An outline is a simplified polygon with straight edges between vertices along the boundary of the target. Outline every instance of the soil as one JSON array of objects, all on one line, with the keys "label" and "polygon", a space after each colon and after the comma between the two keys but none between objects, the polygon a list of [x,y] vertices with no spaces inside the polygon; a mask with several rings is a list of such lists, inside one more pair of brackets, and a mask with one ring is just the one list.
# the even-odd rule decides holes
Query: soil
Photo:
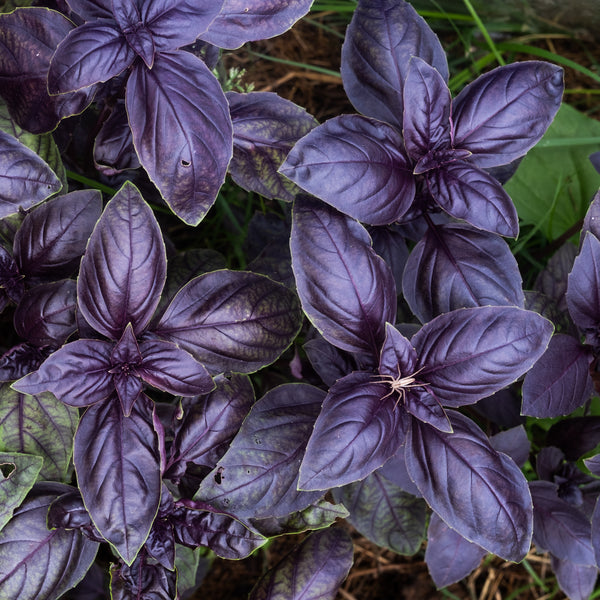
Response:
[{"label": "soil", "polygon": [[[431,600],[441,598],[451,598],[463,600],[560,600],[567,598],[557,587],[547,555],[530,552],[526,559],[530,572],[525,565],[505,562],[496,557],[487,557],[469,577],[443,591],[437,590],[430,577],[424,559],[425,544],[414,557],[404,557],[374,545],[355,531],[351,530],[355,545],[354,566],[338,593],[336,600]],[[224,55],[225,66],[246,70],[242,81],[244,85],[252,84],[255,91],[275,92],[305,108],[321,122],[337,115],[356,112],[345,95],[340,78],[330,74],[311,71],[299,65],[279,63],[277,59],[312,65],[339,72],[342,37],[346,24],[330,13],[318,13],[299,23],[290,32],[276,38],[251,44],[246,48]],[[267,548],[242,561],[215,560],[195,598],[215,600],[236,600],[245,598],[261,575],[280,560],[303,536],[285,536],[274,540]],[[600,60],[600,45],[561,30],[526,41],[597,71]],[[600,84],[573,69],[565,68],[566,89],[584,91],[569,94],[565,99],[579,109],[600,119],[598,96]],[[276,60],[269,61],[258,58],[255,53],[267,55]],[[539,59],[531,56],[516,56],[514,60]],[[544,587],[537,585],[531,572],[544,583]],[[346,523],[337,523],[342,527],[351,527]]]}]

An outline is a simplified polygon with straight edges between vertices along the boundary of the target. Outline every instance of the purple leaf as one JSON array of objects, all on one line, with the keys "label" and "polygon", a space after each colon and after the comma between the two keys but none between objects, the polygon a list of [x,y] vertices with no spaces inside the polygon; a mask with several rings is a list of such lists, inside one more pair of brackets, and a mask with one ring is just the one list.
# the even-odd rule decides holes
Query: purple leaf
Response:
[{"label": "purple leaf", "polygon": [[306,353],[311,365],[323,382],[328,387],[332,386],[336,380],[355,370],[357,366],[351,355],[344,353],[328,342],[321,336],[317,334],[317,337],[309,340],[303,345],[303,349]]},{"label": "purple leaf", "polygon": [[68,0],[68,4],[72,11],[74,12],[85,20],[113,18],[112,9],[112,0]]},{"label": "purple leaf", "polygon": [[233,49],[238,48],[246,42],[271,38],[281,34],[290,29],[294,23],[306,14],[310,8],[312,0],[258,0],[225,0],[220,13],[200,38],[222,48]]},{"label": "purple leaf", "polygon": [[159,506],[161,493],[160,460],[156,434],[152,424],[153,402],[142,394],[127,418],[123,415],[120,404],[115,396],[102,403],[90,407],[82,416],[74,442],[74,461],[79,486],[86,506],[97,529],[112,545],[127,564],[131,565],[148,535]]},{"label": "purple leaf", "polygon": [[381,348],[378,370],[382,377],[390,377],[394,378],[411,375],[416,370],[417,356],[416,352],[410,341],[405,337],[393,326],[386,322],[385,327],[385,338]]},{"label": "purple leaf", "polygon": [[588,330],[595,331],[600,323],[600,240],[588,231],[584,238],[579,255],[575,259],[572,270],[568,277],[568,285],[566,299],[570,315],[577,326],[584,331]]},{"label": "purple leaf", "polygon": [[517,212],[511,199],[500,184],[490,175],[482,169],[473,166],[469,161],[461,160],[455,160],[427,173],[427,184],[430,192],[436,203],[447,213],[456,218],[465,220],[475,227],[504,236],[516,238],[519,230]]},{"label": "purple leaf", "polygon": [[581,565],[596,566],[591,537],[591,525],[589,519],[574,506],[557,496],[557,486],[551,482],[541,481],[534,481],[529,483],[533,500],[534,513],[534,535],[533,540],[537,547],[550,553],[561,560],[568,560]]},{"label": "purple leaf", "polygon": [[473,403],[500,390],[520,377],[538,360],[545,350],[550,339],[553,328],[551,323],[536,313],[513,307],[477,307],[457,310],[443,314],[426,324],[411,339],[419,357],[420,378],[445,406],[457,407]]},{"label": "purple leaf", "polygon": [[76,305],[76,282],[68,279],[39,285],[25,292],[14,313],[14,324],[15,330],[19,336],[27,340],[32,344],[41,347],[49,346],[54,347],[64,344],[69,336],[76,331],[75,313]]},{"label": "purple leaf", "polygon": [[95,138],[93,151],[95,167],[103,174],[109,176],[114,175],[128,169],[137,169],[140,164],[133,145],[133,140],[127,117],[124,100],[118,99],[112,111]]},{"label": "purple leaf", "polygon": [[235,371],[245,373],[252,372],[274,361],[289,345],[296,335],[300,322],[300,307],[296,296],[283,286],[263,276],[253,273],[223,270],[205,274],[190,281],[175,297],[153,330],[155,335],[175,343],[189,352],[212,373]]},{"label": "purple leaf", "polygon": [[[600,189],[594,196],[585,216],[580,239],[584,238],[588,231],[596,237],[600,239]],[[600,161],[600,151],[597,155]]]},{"label": "purple leaf", "polygon": [[48,72],[48,89],[51,94],[62,94],[76,91],[96,83],[105,82],[121,73],[133,63],[135,54],[116,24],[108,20],[87,22],[70,31],[66,37],[58,46],[51,60]]},{"label": "purple leaf", "polygon": [[143,551],[130,566],[122,563],[117,564],[112,563],[110,567],[110,599],[115,600],[131,600],[139,598],[171,599],[177,597],[177,571],[168,569],[152,560],[153,557],[148,557]]},{"label": "purple leaf", "polygon": [[22,274],[30,276],[50,275],[55,278],[68,277],[77,268],[95,224],[100,217],[102,209],[102,196],[97,190],[81,190],[55,197],[32,210],[25,218],[15,236],[14,245],[14,255]]},{"label": "purple leaf", "polygon": [[460,308],[491,305],[514,305],[522,308],[524,304],[521,275],[516,261],[507,243],[497,235],[476,229],[467,225],[454,223],[440,226],[430,229],[412,251],[407,261],[403,278],[403,294],[414,314],[424,323],[443,313]]},{"label": "purple leaf", "polygon": [[592,450],[596,447],[600,438],[600,416],[589,415],[584,417],[576,417],[559,420],[547,431],[546,444],[555,446],[561,449],[564,453],[567,460],[575,461],[583,455]]},{"label": "purple leaf", "polygon": [[600,477],[600,454],[597,454],[588,458],[584,462],[588,469],[596,476]]},{"label": "purple leaf", "polygon": [[405,458],[405,445],[401,445],[398,450],[377,472],[398,487],[416,497],[421,497],[421,493],[408,474]]},{"label": "purple leaf", "polygon": [[562,69],[556,65],[539,61],[526,61],[499,67],[482,75],[464,88],[454,101],[452,118],[454,125],[454,147],[468,149],[472,154],[472,161],[480,167],[485,168],[506,164],[523,155],[538,142],[552,121],[560,106],[564,86]]},{"label": "purple leaf", "polygon": [[43,457],[44,462],[40,475],[41,479],[48,481],[71,481],[71,460],[73,439],[78,421],[78,410],[66,406],[50,394],[30,395],[23,395],[11,389],[7,384],[0,386],[0,438],[2,451],[19,453]]},{"label": "purple leaf", "polygon": [[56,351],[43,363],[39,369],[14,383],[13,388],[23,393],[30,394],[37,394],[44,391],[50,391],[60,400],[71,406],[81,407],[88,406],[106,399],[114,390],[113,379],[110,373],[112,344],[99,340],[82,339],[71,342]]},{"label": "purple leaf", "polygon": [[424,423],[426,423],[444,432],[451,433],[452,429],[446,413],[442,407],[439,400],[425,389],[417,389],[406,394],[403,401],[404,409],[411,415]]},{"label": "purple leaf", "polygon": [[598,568],[595,566],[579,565],[569,561],[564,561],[552,556],[551,561],[552,569],[555,575],[560,588],[563,590],[570,600],[588,600],[595,588],[596,581],[598,574]]},{"label": "purple leaf", "polygon": [[296,279],[298,292],[305,313],[326,340],[340,348],[352,352],[366,352],[377,357],[385,334],[385,323],[395,321],[397,303],[393,276],[389,268],[371,247],[371,241],[365,229],[357,222],[327,206],[308,199],[298,199],[294,205],[291,238],[292,265]]},{"label": "purple leaf", "polygon": [[378,381],[374,374],[356,371],[337,381],[329,390],[307,446],[305,455],[300,468],[299,488],[305,490],[326,490],[363,479],[372,472],[382,466],[398,449],[403,442],[406,417],[405,412],[396,406],[397,398],[389,392],[389,386]]},{"label": "purple leaf", "polygon": [[386,225],[398,220],[411,208],[415,192],[415,182],[408,161],[403,152],[402,138],[396,130],[387,124],[360,115],[344,115],[332,119],[312,130],[294,146],[280,169],[283,174],[302,188],[343,212],[360,221],[373,225]]},{"label": "purple leaf", "polygon": [[151,340],[140,343],[140,350],[143,359],[138,369],[140,377],[149,384],[172,395],[193,396],[206,394],[213,390],[215,385],[211,377],[204,366],[193,358],[191,354],[179,348],[173,343],[160,340]]},{"label": "purple leaf", "polygon": [[351,513],[347,519],[360,533],[382,548],[387,548],[399,554],[411,555],[417,552],[425,536],[426,516],[426,505],[422,500],[402,490],[377,472],[373,472],[362,481],[333,490],[334,500],[344,505]]},{"label": "purple leaf", "polygon": [[188,462],[213,469],[218,461],[224,454],[254,402],[254,392],[248,377],[234,373],[229,380],[222,376],[215,378],[216,389],[208,395],[191,404],[185,412],[180,425],[176,431],[165,471],[165,478],[174,479],[184,475]]},{"label": "purple leaf", "polygon": [[126,97],[127,112],[135,146],[140,162],[174,213],[189,225],[197,225],[211,207],[224,180],[232,152],[233,138],[232,125],[227,101],[216,78],[200,59],[185,51],[157,54],[151,71],[141,64],[135,64],[127,84]]},{"label": "purple leaf", "polygon": [[112,347],[110,359],[112,369],[109,370],[113,377],[113,383],[115,388],[125,416],[127,417],[131,414],[132,407],[142,390],[143,385],[140,379],[139,367],[142,362],[142,357],[136,337],[135,337],[131,323],[128,323],[119,341]]},{"label": "purple leaf", "polygon": [[47,164],[36,154],[12,136],[0,130],[0,218],[16,213],[21,209],[28,209],[44,200],[61,189],[62,184]]},{"label": "purple leaf", "polygon": [[408,70],[404,86],[404,106],[403,135],[406,149],[410,157],[416,161],[430,153],[434,158],[437,151],[451,147],[451,125],[450,121],[451,103],[450,92],[445,80],[436,69],[418,57],[412,57],[409,63]]},{"label": "purple leaf", "polygon": [[502,452],[510,456],[521,469],[529,458],[531,448],[531,444],[528,438],[527,433],[524,427],[520,425],[498,433],[490,437],[490,442],[493,448],[498,452]]},{"label": "purple leaf", "polygon": [[452,433],[445,433],[413,419],[407,435],[406,448],[406,460],[409,473],[428,503],[447,525],[468,540],[505,559],[518,562],[526,555],[530,547],[533,522],[531,507],[531,496],[524,476],[515,463],[506,455],[495,451],[484,434],[471,420],[457,412],[451,411]]},{"label": "purple leaf", "polygon": [[480,564],[483,558],[487,555],[487,551],[476,544],[470,542],[458,533],[446,525],[437,514],[432,513],[427,532],[427,545],[425,551],[425,559],[429,573],[438,589],[443,588],[457,582],[466,577]]},{"label": "purple leaf", "polygon": [[45,482],[35,486],[24,502],[15,512],[12,519],[0,532],[0,596],[5,600],[17,600],[27,598],[58,598],[82,579],[94,560],[99,545],[89,540],[78,531],[61,529],[47,530],[46,519],[49,505],[60,495],[73,488],[62,484]]},{"label": "purple leaf", "polygon": [[557,334],[551,339],[547,349],[525,377],[522,390],[523,396],[522,414],[542,418],[549,418],[567,415],[582,405],[590,396],[593,390],[593,383],[589,373],[590,364],[593,358],[588,348],[572,337],[564,334]]},{"label": "purple leaf", "polygon": [[403,104],[402,93],[411,57],[416,55],[438,70],[444,80],[448,80],[448,68],[445,54],[437,37],[426,23],[409,3],[402,0],[359,1],[347,32],[342,51],[341,73],[345,90],[354,107],[361,113],[402,128]]},{"label": "purple leaf", "polygon": [[59,12],[40,7],[18,8],[10,13],[0,15],[0,44],[3,48],[0,52],[0,86],[1,94],[7,102],[11,116],[21,127],[33,133],[42,133],[54,130],[62,118],[82,112],[91,101],[95,90],[91,88],[80,92],[58,96],[49,96],[47,89],[47,74],[51,58],[58,45],[74,27],[73,23]]},{"label": "purple leaf", "polygon": [[295,548],[257,582],[249,596],[249,600],[279,600],[284,598],[288,600],[334,600],[339,587],[351,568],[353,559],[353,543],[347,531],[341,528],[327,528],[312,534]]},{"label": "purple leaf", "polygon": [[153,213],[133,184],[126,182],[107,205],[89,240],[86,252],[81,262],[78,284],[78,305],[83,316],[95,330],[113,340],[119,339],[128,323],[132,323],[136,336],[145,329],[157,305],[166,277],[166,254],[161,232]]},{"label": "purple leaf", "polygon": [[591,530],[592,542],[597,566],[600,564],[600,500],[597,500],[594,511],[592,517],[591,526]]},{"label": "purple leaf", "polygon": [[372,237],[373,247],[378,255],[382,257],[392,270],[397,290],[401,290],[402,286],[402,278],[403,274],[409,254],[405,236],[400,227],[396,225],[391,226],[366,228]]},{"label": "purple leaf", "polygon": [[299,189],[277,172],[283,161],[296,142],[319,123],[301,107],[273,93],[259,92],[244,94],[228,92],[226,96],[230,106],[230,112],[233,124],[233,157],[229,167],[229,172],[236,183],[245,189],[256,192],[269,199],[277,198],[288,201],[293,201]]},{"label": "purple leaf", "polygon": [[282,517],[303,509],[319,499],[324,493],[297,491],[298,471],[307,441],[311,434],[324,397],[324,392],[307,384],[288,384],[276,387],[255,403],[230,446],[213,471],[202,482],[194,500],[208,503],[220,510],[226,511],[240,518]]},{"label": "purple leaf", "polygon": [[538,290],[554,301],[559,309],[566,314],[568,310],[566,298],[568,275],[571,271],[577,254],[577,250],[576,246],[569,242],[565,242],[550,258],[547,263],[545,268],[539,273],[535,283],[535,289]]}]

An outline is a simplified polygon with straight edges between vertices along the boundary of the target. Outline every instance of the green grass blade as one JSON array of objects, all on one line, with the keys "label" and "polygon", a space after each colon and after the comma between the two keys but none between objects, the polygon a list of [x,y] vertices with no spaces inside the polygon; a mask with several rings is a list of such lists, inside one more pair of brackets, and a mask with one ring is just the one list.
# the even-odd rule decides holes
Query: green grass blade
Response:
[{"label": "green grass blade", "polygon": [[248,54],[256,57],[275,62],[316,72],[338,78],[342,78],[339,72],[332,70],[305,63],[298,62],[271,56],[251,50],[248,50]]},{"label": "green grass blade", "polygon": [[482,21],[469,0],[462,0],[473,18],[484,38],[489,48],[494,55],[497,61],[500,65],[504,65],[505,63],[503,58],[494,42],[491,37],[487,29]]}]

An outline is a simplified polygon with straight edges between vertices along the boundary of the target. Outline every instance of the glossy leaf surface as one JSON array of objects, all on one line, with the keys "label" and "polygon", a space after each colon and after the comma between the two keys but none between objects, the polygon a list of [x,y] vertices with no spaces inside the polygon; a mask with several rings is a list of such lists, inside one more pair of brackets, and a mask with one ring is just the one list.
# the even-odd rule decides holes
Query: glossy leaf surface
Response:
[{"label": "glossy leaf surface", "polygon": [[159,300],[166,277],[166,257],[160,229],[150,207],[146,204],[135,186],[127,181],[107,205],[89,240],[86,252],[81,262],[78,283],[78,304],[84,319],[100,333],[113,340],[118,340],[128,323],[132,323],[134,331],[137,335],[147,326]]},{"label": "glossy leaf surface", "polygon": [[279,171],[309,193],[318,197],[342,212],[370,225],[386,225],[400,219],[411,206],[415,191],[415,184],[408,161],[403,152],[402,138],[394,128],[376,120],[356,115],[344,115],[327,121],[310,132],[296,144],[287,157]]},{"label": "glossy leaf surface", "polygon": [[354,107],[361,113],[402,128],[403,103],[402,92],[411,57],[416,55],[438,70],[444,80],[448,80],[448,68],[445,54],[436,35],[408,2],[393,0],[379,0],[368,2],[364,0],[358,4],[347,32],[343,47],[341,72],[345,90]]},{"label": "glossy leaf surface", "polygon": [[353,559],[353,545],[349,535],[343,528],[328,528],[312,534],[262,577],[250,593],[249,600],[334,600],[340,585],[349,572]]},{"label": "glossy leaf surface", "polygon": [[385,463],[398,449],[404,439],[404,412],[395,406],[397,398],[390,393],[389,386],[377,381],[377,377],[370,373],[355,372],[337,381],[330,389],[314,427],[314,432],[310,438],[300,470],[299,488],[307,490],[325,490],[361,480]]},{"label": "glossy leaf surface", "polygon": [[213,374],[225,371],[252,372],[274,361],[288,346],[295,336],[300,323],[300,309],[297,297],[283,286],[263,276],[253,273],[222,270],[205,274],[192,280],[177,294],[153,330],[155,334],[177,344],[189,352]]},{"label": "glossy leaf surface", "polygon": [[305,313],[325,339],[339,348],[352,352],[366,352],[377,356],[385,334],[385,322],[394,322],[396,311],[395,285],[390,269],[373,250],[369,236],[360,224],[333,209],[311,200],[302,198],[297,200],[294,206],[291,239],[292,265],[296,278],[298,292]]},{"label": "glossy leaf surface", "polygon": [[48,481],[69,481],[73,442],[73,438],[78,422],[78,411],[65,405],[50,394],[28,395],[21,394],[11,389],[7,383],[0,386],[0,451],[20,453],[43,457],[44,462],[40,474],[41,478]]},{"label": "glossy leaf surface", "polygon": [[507,243],[497,235],[460,224],[447,224],[428,231],[412,251],[407,261],[403,277],[403,293],[411,309],[421,322],[426,323],[442,313],[461,308],[491,305],[505,305],[524,306],[524,297],[518,265]]},{"label": "glossy leaf surface", "polygon": [[160,461],[157,437],[153,427],[152,402],[142,394],[135,404],[129,417],[124,416],[119,402],[114,396],[108,400],[90,407],[83,415],[74,441],[74,460],[79,486],[86,506],[96,527],[128,564],[132,563],[148,535],[159,506],[161,490]]},{"label": "glossy leaf surface", "polygon": [[347,520],[363,535],[380,547],[389,549],[399,554],[412,555],[419,549],[424,538],[426,525],[426,506],[423,500],[402,490],[377,472],[373,472],[361,481],[333,490],[333,495],[337,502],[340,502],[351,512]]},{"label": "glossy leaf surface", "polygon": [[471,420],[456,412],[449,413],[454,433],[445,433],[413,419],[407,435],[406,458],[409,473],[427,502],[446,524],[468,540],[507,560],[520,561],[530,548],[533,524],[530,495],[526,480],[517,465],[507,455],[494,451],[483,433]]},{"label": "glossy leaf surface", "polygon": [[525,61],[499,67],[482,75],[462,90],[453,103],[454,142],[455,148],[463,148],[472,152],[472,160],[480,167],[486,168],[508,163],[526,153],[542,137],[560,107],[564,85],[562,68],[549,63],[537,61]]},{"label": "glossy leaf surface", "polygon": [[0,532],[0,596],[5,600],[46,600],[50,598],[57,598],[81,580],[93,561],[99,545],[89,540],[77,530],[47,530],[46,519],[49,506],[58,496],[72,488],[62,484],[44,482],[34,487],[24,502],[15,512],[12,519]]},{"label": "glossy leaf surface", "polygon": [[194,499],[204,502],[242,518],[281,517],[306,508],[322,496],[322,492],[310,493],[298,491],[298,471],[308,439],[311,434],[324,397],[324,392],[307,384],[289,384],[275,388],[255,403],[225,455],[220,459],[215,468],[203,481]]},{"label": "glossy leaf surface", "polygon": [[127,84],[126,99],[127,111],[135,148],[142,165],[172,210],[186,223],[197,226],[214,202],[226,175],[227,167],[232,155],[233,135],[227,101],[216,78],[203,62],[188,52],[162,52],[156,56],[152,70],[138,63],[133,69]]},{"label": "glossy leaf surface", "polygon": [[419,357],[418,367],[424,367],[420,376],[445,406],[460,406],[475,402],[498,391],[514,381],[529,369],[545,351],[553,330],[552,324],[536,313],[513,307],[474,307],[445,313],[426,324],[411,340]]}]

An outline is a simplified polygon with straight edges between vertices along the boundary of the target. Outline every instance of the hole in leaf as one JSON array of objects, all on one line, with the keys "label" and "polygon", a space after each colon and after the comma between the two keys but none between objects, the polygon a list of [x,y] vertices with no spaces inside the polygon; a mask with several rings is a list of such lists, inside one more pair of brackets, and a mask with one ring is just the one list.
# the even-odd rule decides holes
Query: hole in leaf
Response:
[{"label": "hole in leaf", "polygon": [[16,465],[13,463],[3,463],[1,464],[0,465],[0,471],[2,474],[4,478],[9,478],[16,469]]},{"label": "hole in leaf", "polygon": [[189,167],[191,164],[191,162],[184,159],[183,158],[180,162],[183,167]]}]

